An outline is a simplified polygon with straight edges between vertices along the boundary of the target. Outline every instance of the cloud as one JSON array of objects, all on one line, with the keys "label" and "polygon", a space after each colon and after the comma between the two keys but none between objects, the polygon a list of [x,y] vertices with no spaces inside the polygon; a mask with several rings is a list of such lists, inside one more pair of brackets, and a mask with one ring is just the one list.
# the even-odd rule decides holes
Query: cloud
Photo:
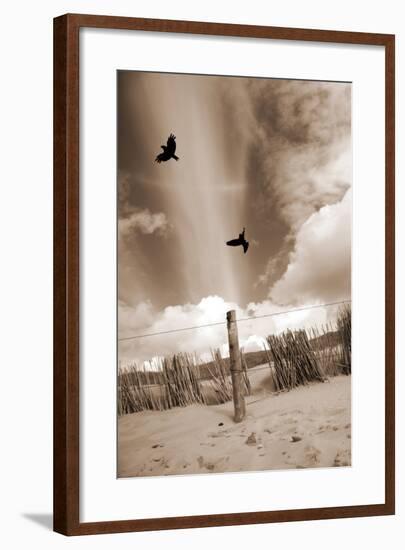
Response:
[{"label": "cloud", "polygon": [[269,221],[279,220],[278,249],[273,249],[264,270],[257,277],[253,288],[259,288],[263,285],[271,286],[281,277],[287,268],[289,255],[294,248],[296,236],[304,223],[324,206],[338,203],[351,186],[352,177],[351,124],[351,85],[347,83],[281,80],[265,81],[259,79],[247,82],[248,96],[253,107],[253,116],[246,116],[246,127],[255,146],[251,148],[251,161],[249,167],[249,181],[261,182],[255,208],[259,219],[268,220],[269,232],[273,227]]},{"label": "cloud", "polygon": [[326,151],[316,146],[308,145],[297,148],[294,152],[280,150],[271,160],[267,158],[266,165],[273,162],[278,162],[278,171],[273,177],[271,183],[283,217],[288,223],[294,233],[305,220],[322,206],[328,204],[332,204],[340,199],[350,185],[351,180],[347,173],[351,165],[351,154],[348,142],[339,142],[327,148],[328,153],[326,158],[320,160]]},{"label": "cloud", "polygon": [[276,200],[281,215],[294,231],[314,212],[324,205],[333,203],[340,200],[351,183],[351,138],[350,85],[343,83],[331,83],[296,81],[285,81],[263,82],[258,80],[251,84],[251,92],[255,106],[258,127],[255,136],[261,149],[264,184],[272,201]]},{"label": "cloud", "polygon": [[[262,349],[267,335],[281,332],[287,329],[307,328],[324,324],[330,319],[331,315],[327,308],[310,309],[296,312],[288,312],[288,308],[279,306],[268,300],[258,303],[251,303],[244,309],[218,296],[209,296],[202,299],[199,303],[170,306],[156,312],[150,302],[143,302],[132,308],[123,302],[119,302],[119,339],[137,335],[151,335],[119,342],[119,358],[122,365],[134,362],[141,364],[145,361],[152,361],[152,365],[156,362],[156,358],[180,352],[195,353],[206,361],[210,356],[210,350],[218,347],[225,358],[228,354],[228,339],[226,325],[226,312],[232,309],[236,310],[240,347],[250,352]],[[212,326],[187,330],[178,330],[212,324]]]},{"label": "cloud", "polygon": [[288,304],[318,303],[335,301],[350,298],[351,280],[351,190],[348,190],[341,201],[333,205],[325,206],[311,216],[298,230],[294,249],[290,255],[288,267],[281,279],[275,283],[270,292],[271,299],[277,303]]},{"label": "cloud", "polygon": [[225,320],[227,310],[236,309],[240,315],[241,310],[236,304],[226,302],[218,296],[209,296],[204,298],[197,304],[189,304],[169,306],[160,311],[155,311],[150,302],[140,303],[137,307],[133,308],[123,303],[119,304],[118,320],[119,324],[119,339],[136,334],[150,334],[159,333],[214,323],[216,325],[198,329],[186,330],[120,342],[120,359],[125,362],[131,359],[140,362],[158,356],[168,355],[182,351],[189,352],[207,353],[210,349],[221,346],[226,342],[227,336]]},{"label": "cloud", "polygon": [[118,230],[119,238],[129,235],[135,231],[138,231],[145,235],[149,235],[155,233],[160,236],[164,236],[169,229],[169,224],[166,216],[163,212],[152,213],[147,209],[138,209],[127,217],[118,220]]}]

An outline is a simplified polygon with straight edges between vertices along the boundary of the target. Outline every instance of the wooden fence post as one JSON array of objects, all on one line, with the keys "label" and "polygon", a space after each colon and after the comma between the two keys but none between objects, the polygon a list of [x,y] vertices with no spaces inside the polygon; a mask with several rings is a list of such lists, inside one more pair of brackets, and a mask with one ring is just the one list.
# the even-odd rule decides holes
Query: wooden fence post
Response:
[{"label": "wooden fence post", "polygon": [[243,375],[239,345],[237,324],[236,321],[236,314],[235,310],[227,311],[227,323],[230,359],[230,368],[232,381],[234,409],[235,412],[234,417],[235,422],[241,422],[245,416],[246,412],[245,400],[243,394],[242,379]]}]

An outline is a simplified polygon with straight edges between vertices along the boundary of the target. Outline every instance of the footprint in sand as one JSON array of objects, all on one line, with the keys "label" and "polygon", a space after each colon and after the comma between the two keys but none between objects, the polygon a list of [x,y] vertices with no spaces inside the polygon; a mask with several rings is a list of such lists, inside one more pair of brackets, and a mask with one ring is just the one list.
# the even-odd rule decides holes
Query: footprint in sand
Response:
[{"label": "footprint in sand", "polygon": [[294,443],[298,442],[302,440],[302,437],[301,437],[297,435],[293,435],[290,440]]},{"label": "footprint in sand", "polygon": [[217,465],[213,462],[206,462],[203,456],[199,456],[197,459],[199,467],[202,469],[202,468],[206,468],[207,470],[212,471],[215,469],[215,465]]},{"label": "footprint in sand", "polygon": [[296,467],[299,468],[309,468],[314,467],[319,464],[319,458],[321,454],[320,450],[313,446],[306,446],[304,452],[305,452],[304,456],[304,460],[299,463]]},{"label": "footprint in sand", "polygon": [[317,434],[321,433],[333,431],[337,431],[339,430],[339,426],[333,425],[329,423],[329,420],[328,423],[325,425],[320,425]]},{"label": "footprint in sand", "polygon": [[346,449],[347,450],[342,450],[337,453],[334,460],[333,466],[336,467],[346,467],[351,465],[351,455],[350,451]]},{"label": "footprint in sand", "polygon": [[212,432],[208,433],[208,437],[215,438],[227,437],[228,435],[228,431],[226,430],[221,430],[217,432]]},{"label": "footprint in sand", "polygon": [[305,450],[306,455],[305,453],[306,461],[308,462],[312,465],[314,465],[319,462],[319,457],[321,453],[321,451],[315,447],[311,446],[307,446]]},{"label": "footprint in sand", "polygon": [[255,446],[257,442],[257,440],[255,432],[252,432],[248,437],[245,442],[245,444],[251,446]]},{"label": "footprint in sand", "polygon": [[169,469],[170,467],[169,463],[167,459],[163,457],[162,457],[158,459],[154,459],[153,458],[154,462],[159,462],[159,466],[163,466],[164,468]]}]

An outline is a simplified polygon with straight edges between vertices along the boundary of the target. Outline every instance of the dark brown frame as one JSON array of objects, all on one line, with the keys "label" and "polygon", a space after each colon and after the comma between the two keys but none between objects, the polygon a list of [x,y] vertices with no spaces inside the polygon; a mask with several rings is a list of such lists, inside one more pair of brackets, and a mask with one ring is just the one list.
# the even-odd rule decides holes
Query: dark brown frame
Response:
[{"label": "dark brown frame", "polygon": [[[395,272],[394,225],[395,191],[394,186],[395,138],[394,93],[395,35],[213,23],[146,19],[92,15],[68,14],[54,19],[54,530],[65,535],[77,535],[232,525],[385,515],[393,515],[395,511],[395,372],[394,358],[395,338]],[[81,523],[79,514],[79,263],[79,31],[81,27],[212,35],[385,46],[385,84],[386,100],[385,123],[386,166],[385,175],[386,209],[385,234],[386,254],[385,273],[386,277],[385,304],[386,311],[385,360],[385,503],[381,504],[194,516]]]}]

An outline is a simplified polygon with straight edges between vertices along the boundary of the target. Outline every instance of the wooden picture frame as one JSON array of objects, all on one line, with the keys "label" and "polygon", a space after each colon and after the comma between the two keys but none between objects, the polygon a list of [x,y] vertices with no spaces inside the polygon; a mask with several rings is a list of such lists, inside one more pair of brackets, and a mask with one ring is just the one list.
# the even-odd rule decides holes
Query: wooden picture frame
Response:
[{"label": "wooden picture frame", "polygon": [[[395,147],[394,108],[394,66],[395,42],[394,35],[213,23],[146,19],[92,15],[67,14],[54,19],[54,530],[65,535],[77,535],[248,524],[385,515],[395,514],[395,450],[394,427],[395,390],[394,373],[395,296],[394,205],[394,163]],[[80,345],[79,290],[79,96],[79,30],[83,27],[237,37],[381,46],[385,47],[385,190],[386,196],[385,219],[385,308],[386,322],[385,345],[385,503],[379,504],[239,513],[80,523],[79,477],[79,349]]]}]

